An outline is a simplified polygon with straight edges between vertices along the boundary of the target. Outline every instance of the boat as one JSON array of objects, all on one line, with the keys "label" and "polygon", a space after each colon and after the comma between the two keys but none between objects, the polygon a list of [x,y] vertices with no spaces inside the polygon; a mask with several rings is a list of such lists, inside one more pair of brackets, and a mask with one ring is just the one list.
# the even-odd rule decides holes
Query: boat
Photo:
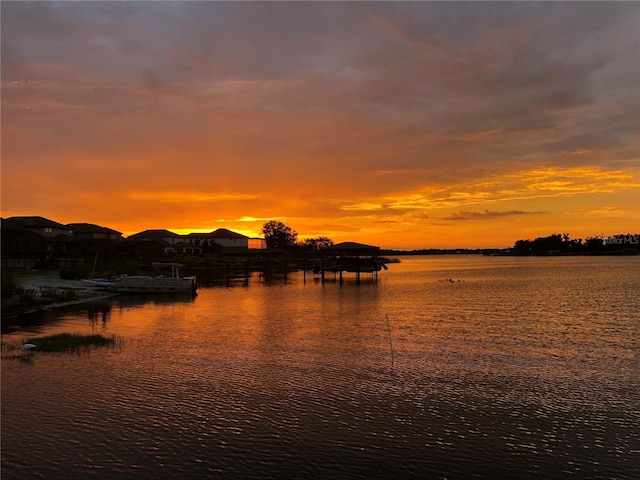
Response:
[{"label": "boat", "polygon": [[197,289],[197,282],[195,276],[180,276],[180,268],[185,266],[177,263],[153,263],[152,265],[156,271],[161,273],[157,275],[123,275],[115,278],[105,279],[85,280],[85,282],[92,284],[97,288],[103,288],[109,291],[117,293],[188,293],[195,294]]}]

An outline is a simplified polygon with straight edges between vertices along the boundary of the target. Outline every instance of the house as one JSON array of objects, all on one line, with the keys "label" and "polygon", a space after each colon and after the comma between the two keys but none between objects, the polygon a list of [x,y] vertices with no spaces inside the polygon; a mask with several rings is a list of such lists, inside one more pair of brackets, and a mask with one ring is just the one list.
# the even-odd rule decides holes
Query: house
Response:
[{"label": "house", "polygon": [[123,234],[109,228],[87,223],[72,223],[64,225],[49,219],[38,216],[19,216],[7,218],[3,222],[3,227],[10,229],[20,229],[35,233],[47,238],[59,238],[60,241],[64,241],[66,236],[70,242],[72,237],[83,240],[105,239],[117,241],[121,240]]},{"label": "house", "polygon": [[3,228],[20,229],[36,233],[49,238],[55,237],[62,235],[73,237],[73,230],[67,226],[40,216],[16,216],[7,218],[3,222]]},{"label": "house", "polygon": [[245,250],[249,248],[250,239],[246,236],[229,230],[224,228],[221,228],[209,233],[191,233],[186,236],[189,242],[195,245],[200,245],[206,248],[214,248],[217,244],[218,248],[227,250],[231,249],[238,250]]},{"label": "house", "polygon": [[201,233],[195,232],[187,235],[185,241],[193,245],[199,246],[205,251],[211,250],[216,244],[210,233]]},{"label": "house", "polygon": [[203,250],[201,246],[192,244],[187,241],[183,241],[176,243],[172,244],[165,247],[165,253],[171,255],[171,254],[190,255],[201,255]]},{"label": "house", "polygon": [[[47,239],[40,234],[39,232],[23,228],[21,222],[13,222],[8,219],[2,219],[1,226],[1,234],[2,266],[14,266],[13,264],[5,263],[5,259],[10,258],[21,258],[38,257],[47,254]],[[32,264],[31,265],[27,268],[31,268]]]},{"label": "house", "polygon": [[132,235],[126,238],[127,240],[146,241],[158,241],[163,242],[170,245],[178,243],[182,241],[183,237],[180,235],[165,229],[150,229]]},{"label": "house", "polygon": [[229,230],[224,228],[220,228],[212,232],[210,236],[213,240],[224,248],[237,248],[248,249],[248,243],[249,237]]},{"label": "house", "polygon": [[199,255],[224,251],[237,253],[252,249],[266,248],[264,239],[253,238],[222,228],[209,233],[192,233],[188,235],[180,235],[165,229],[151,229],[140,232],[123,239],[121,232],[105,227],[88,223],[71,223],[66,225],[38,216],[19,216],[2,219],[3,254],[12,256],[29,254],[58,253],[74,256],[85,255],[87,248],[95,243],[114,242],[119,243],[118,250],[137,255]]},{"label": "house", "polygon": [[125,241],[126,243],[137,242],[154,242],[162,245],[165,254],[200,255],[204,253],[213,253],[222,251],[231,252],[245,251],[249,249],[263,249],[267,247],[263,238],[250,238],[242,234],[223,228],[221,228],[208,233],[194,232],[187,235],[180,235],[167,230],[148,230],[129,236]]},{"label": "house", "polygon": [[122,233],[109,228],[87,223],[71,223],[66,225],[68,227],[72,230],[75,237],[84,240],[99,240],[103,239],[112,240],[117,242],[122,240]]},{"label": "house", "polygon": [[[67,252],[69,245],[76,241],[72,230],[67,226],[46,218],[38,216],[14,216],[3,221],[3,230],[7,231],[7,235],[3,235],[3,240],[12,238],[15,239],[21,237],[14,234],[20,231],[27,232],[44,237],[46,252],[55,253],[63,253]],[[8,233],[12,231],[14,235]]]},{"label": "house", "polygon": [[163,251],[165,255],[183,254],[194,255],[198,255],[202,253],[202,249],[199,245],[195,245],[185,240],[185,236],[180,235],[165,229],[152,229],[137,233],[128,237],[125,242],[130,244],[137,243],[141,244],[145,250],[149,249],[144,244],[154,244]]},{"label": "house", "polygon": [[88,243],[103,240],[118,242],[122,238],[121,233],[111,229],[88,223],[73,223],[65,225],[40,216],[18,216],[5,219],[2,223],[3,232],[2,236],[3,242],[7,242],[7,249],[3,244],[3,251],[4,255],[31,254],[36,254],[44,252],[52,253],[75,254],[82,253]]}]

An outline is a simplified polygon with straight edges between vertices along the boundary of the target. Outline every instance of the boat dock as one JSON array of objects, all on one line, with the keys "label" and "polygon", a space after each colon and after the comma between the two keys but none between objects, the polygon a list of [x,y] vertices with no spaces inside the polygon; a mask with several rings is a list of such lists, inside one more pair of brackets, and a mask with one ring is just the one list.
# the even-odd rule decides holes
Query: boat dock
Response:
[{"label": "boat dock", "polygon": [[327,274],[333,274],[334,279],[338,279],[342,282],[344,273],[354,273],[357,285],[360,283],[362,274],[371,274],[371,280],[377,281],[378,273],[383,269],[387,269],[386,264],[378,258],[379,247],[352,242],[345,242],[326,247],[321,250],[323,255],[321,264],[314,267],[314,273],[320,274],[322,281],[325,281]]},{"label": "boat dock", "polygon": [[354,273],[356,284],[367,277],[376,282],[380,271],[388,269],[384,260],[378,257],[379,247],[350,242],[346,242],[317,250],[305,252],[296,256],[290,256],[284,251],[259,251],[249,255],[239,255],[214,258],[195,264],[188,264],[186,270],[189,275],[197,276],[199,286],[218,285],[230,286],[236,284],[248,285],[251,280],[263,283],[287,281],[289,273],[303,271],[305,283],[309,274],[319,276],[321,281],[343,281],[346,275]]}]

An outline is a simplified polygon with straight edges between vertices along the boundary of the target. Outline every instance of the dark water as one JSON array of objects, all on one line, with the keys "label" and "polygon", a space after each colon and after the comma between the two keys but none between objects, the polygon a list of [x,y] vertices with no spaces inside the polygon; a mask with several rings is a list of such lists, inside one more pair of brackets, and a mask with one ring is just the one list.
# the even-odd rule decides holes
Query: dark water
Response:
[{"label": "dark water", "polygon": [[516,258],[445,256],[407,258],[380,275],[378,282],[318,283],[311,275],[293,274],[286,285],[253,282],[247,287],[202,289],[197,298],[120,298],[61,316],[50,314],[41,326],[3,336],[3,355],[27,336],[65,332],[117,334],[125,339],[115,347],[78,354],[34,354],[30,360],[2,360],[2,478],[130,479],[157,478],[558,478],[640,479],[640,257]]}]

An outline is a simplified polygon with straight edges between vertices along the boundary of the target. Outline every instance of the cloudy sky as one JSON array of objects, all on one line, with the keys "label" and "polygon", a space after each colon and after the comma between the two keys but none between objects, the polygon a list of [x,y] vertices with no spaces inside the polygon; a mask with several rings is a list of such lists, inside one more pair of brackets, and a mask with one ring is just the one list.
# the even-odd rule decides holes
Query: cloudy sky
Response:
[{"label": "cloudy sky", "polygon": [[512,246],[516,240],[567,232],[572,238],[640,232],[640,4],[611,2],[564,3],[490,2],[19,2],[1,1],[2,216],[41,215],[61,223],[88,222],[113,228],[127,235],[149,228],[164,228],[180,233],[226,228],[257,237],[265,221],[280,220],[304,237],[327,236],[337,242],[349,240],[392,248]]}]

